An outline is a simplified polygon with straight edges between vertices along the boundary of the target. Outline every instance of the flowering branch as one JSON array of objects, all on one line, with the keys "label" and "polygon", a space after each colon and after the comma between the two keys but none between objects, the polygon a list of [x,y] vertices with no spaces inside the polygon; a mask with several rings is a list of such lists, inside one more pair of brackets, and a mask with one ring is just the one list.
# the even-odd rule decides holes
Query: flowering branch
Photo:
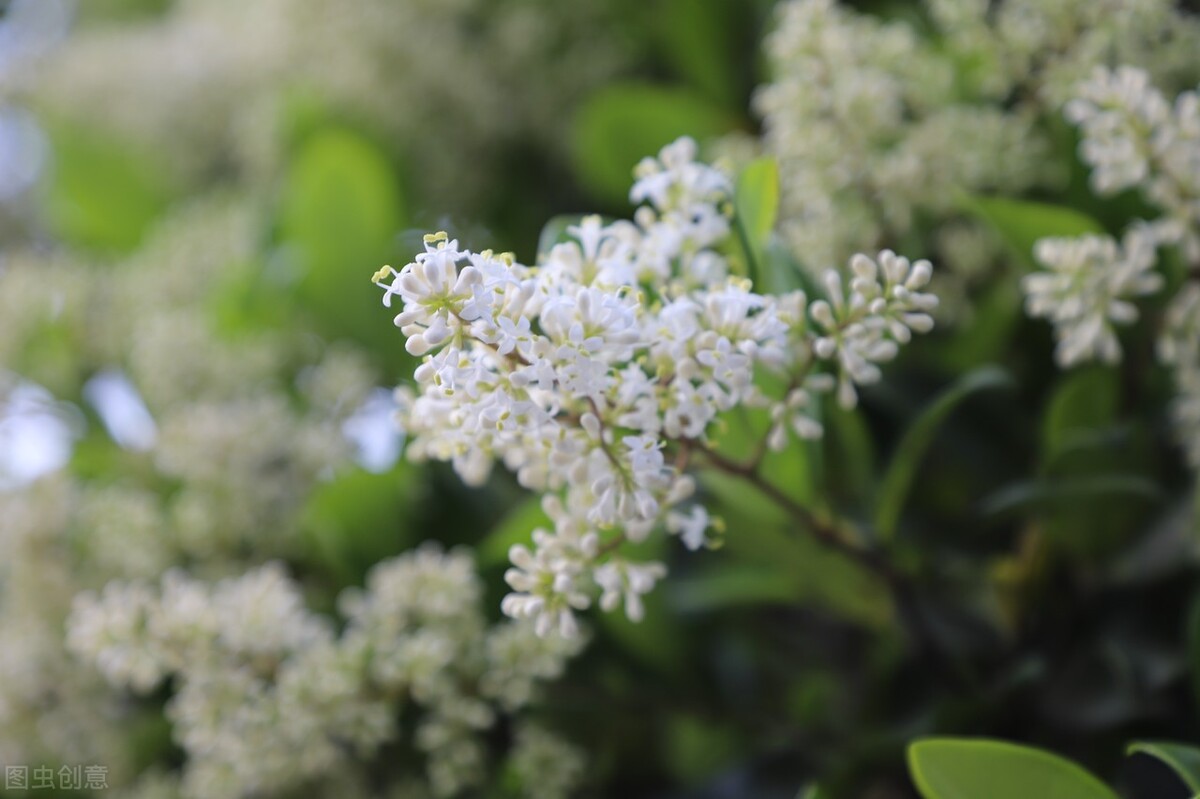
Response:
[{"label": "flowering branch", "polygon": [[[913,334],[930,330],[936,298],[921,291],[932,275],[928,261],[911,262],[890,252],[852,258],[850,280],[831,269],[824,278],[828,297],[810,302],[802,291],[773,297],[754,293],[748,281],[732,276],[717,247],[731,235],[728,176],[695,160],[695,142],[681,138],[638,166],[631,199],[644,204],[631,220],[607,224],[587,216],[531,268],[510,256],[464,250],[444,233],[426,236],[425,251],[399,271],[386,267],[374,276],[387,304],[398,295],[404,304],[395,321],[407,338],[406,350],[424,358],[414,375],[421,393],[402,391],[410,457],[449,460],[468,483],[479,483],[500,459],[526,488],[540,492],[554,528],[534,530],[533,547],[513,546],[504,613],[534,620],[539,634],[575,632],[574,611],[590,607],[597,591],[604,610],[621,604],[635,621],[643,615],[642,598],[667,571],[661,563],[633,563],[621,551],[625,542],[640,542],[659,527],[679,536],[690,550],[705,546],[710,519],[702,505],[680,508],[695,492],[695,481],[687,472],[691,451],[701,451],[711,464],[759,481],[828,544],[868,558],[758,475],[765,451],[786,447],[790,432],[804,439],[821,436],[814,395],[835,389],[843,407],[856,403],[856,385],[880,379],[879,363],[892,359]],[[768,408],[772,425],[749,465],[733,464],[706,444],[708,432],[721,415],[739,408]],[[783,397],[768,397],[754,381],[761,369],[791,376]],[[679,451],[672,462],[664,456],[669,446]]]}]

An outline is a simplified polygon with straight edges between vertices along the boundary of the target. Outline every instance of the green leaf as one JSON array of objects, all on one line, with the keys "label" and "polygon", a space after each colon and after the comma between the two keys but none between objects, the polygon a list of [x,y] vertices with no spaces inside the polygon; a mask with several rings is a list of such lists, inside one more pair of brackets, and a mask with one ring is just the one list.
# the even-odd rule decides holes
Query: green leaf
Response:
[{"label": "green leaf", "polygon": [[313,490],[301,512],[301,529],[318,562],[329,568],[343,584],[358,584],[368,569],[377,562],[400,552],[413,542],[413,533],[407,521],[412,517],[412,509],[423,487],[417,467],[402,460],[388,473],[373,473],[358,469],[343,474]]},{"label": "green leaf", "polygon": [[[771,480],[793,499],[805,505],[812,505],[817,499],[817,476],[819,472],[821,451],[816,441],[794,441],[782,451],[767,450],[763,456],[759,470],[760,474],[769,475]],[[724,417],[721,424],[711,437],[711,442],[722,455],[735,461],[745,462],[756,456],[771,426],[770,414],[767,409],[742,407]],[[767,372],[756,377],[756,383],[766,396],[782,398],[786,392],[784,380]]]},{"label": "green leaf", "polygon": [[1117,416],[1119,397],[1118,375],[1114,369],[1098,366],[1093,366],[1070,373],[1060,381],[1046,405],[1043,419],[1042,446],[1044,461],[1053,460],[1083,432],[1109,428]]},{"label": "green leaf", "polygon": [[170,9],[170,0],[89,0],[89,2],[80,4],[74,22],[75,27],[83,27],[94,23],[111,24],[116,21],[125,22],[158,16]]},{"label": "green leaf", "polygon": [[386,332],[386,312],[379,301],[379,292],[370,282],[370,277],[394,252],[394,236],[403,226],[404,215],[402,198],[388,158],[368,139],[347,129],[331,127],[310,135],[291,166],[280,220],[281,238],[297,254],[300,264],[299,297],[329,335],[348,336],[373,344]]},{"label": "green leaf", "polygon": [[[1200,593],[1192,598],[1188,613],[1186,633],[1186,652],[1193,704],[1200,708]],[[1190,523],[1187,531],[1192,532]],[[1189,534],[1189,544],[1191,538]]]},{"label": "green leaf", "polygon": [[671,715],[667,721],[664,740],[664,763],[674,778],[686,784],[694,784],[730,766],[740,755],[739,750],[745,749],[745,738],[729,727],[708,719],[679,713]]},{"label": "green leaf", "polygon": [[704,574],[673,580],[670,584],[673,606],[684,612],[705,612],[730,607],[769,604],[791,604],[802,598],[803,592],[798,588],[795,577],[782,571],[765,573],[760,566],[737,563],[727,563]]},{"label": "green leaf", "polygon": [[981,513],[990,515],[1034,508],[1079,505],[1083,500],[1096,499],[1110,500],[1120,498],[1153,501],[1161,498],[1163,492],[1156,484],[1138,475],[1113,474],[1064,479],[1065,478],[1027,480],[1003,488],[990,495],[981,502]]},{"label": "green leaf", "polygon": [[919,740],[908,747],[909,771],[918,790],[925,799],[1080,799],[1118,799],[1117,794],[1079,765],[1046,751],[995,740],[942,738]]},{"label": "green leaf", "polygon": [[759,281],[766,247],[775,224],[779,205],[780,183],[778,164],[772,157],[763,157],[749,163],[738,177],[734,194],[735,220],[751,268],[749,276],[756,285]]},{"label": "green leaf", "polygon": [[118,141],[107,138],[90,129],[51,123],[48,127],[53,153],[47,190],[43,197],[44,210],[50,227],[57,236],[77,247],[102,252],[127,253],[137,246],[152,223],[166,207],[171,195],[170,188],[150,157],[130,150]]},{"label": "green leaf", "polygon": [[1164,742],[1135,742],[1128,747],[1127,754],[1131,755],[1141,753],[1156,758],[1172,769],[1192,793],[1200,793],[1200,748],[1176,743]]},{"label": "green leaf", "polygon": [[970,321],[970,335],[955,335],[936,342],[935,346],[940,350],[939,360],[947,369],[955,371],[966,371],[977,364],[992,362],[1003,359],[1009,348],[1015,331],[1024,318],[1019,279],[1007,274],[999,274],[994,281],[975,301]]},{"label": "green leaf", "polygon": [[507,514],[496,524],[476,548],[477,560],[481,567],[499,566],[508,562],[508,553],[513,544],[529,544],[533,530],[539,527],[553,529],[553,523],[542,508],[540,496],[530,496]]},{"label": "green leaf", "polygon": [[[677,612],[669,606],[667,591],[661,585],[643,597],[644,615],[640,621],[631,621],[621,608],[608,612],[601,612],[592,616],[602,631],[620,648],[666,676],[678,675],[687,657],[688,649],[684,628],[679,625]],[[661,561],[665,559],[667,548],[677,544],[662,536],[652,536],[641,542],[623,544],[620,554],[636,562]]]},{"label": "green leaf", "polygon": [[1036,267],[1033,257],[1034,246],[1039,239],[1052,236],[1077,236],[1085,234],[1104,234],[1105,230],[1098,221],[1071,208],[1027,200],[1021,200],[999,197],[970,197],[965,200],[966,209],[991,226],[1023,264],[1029,267]]},{"label": "green leaf", "polygon": [[[743,480],[721,473],[709,471],[702,474],[703,489],[713,498],[712,506],[726,519],[727,532],[722,554],[732,562],[723,567],[735,575],[753,571],[763,583],[757,595],[737,575],[713,584],[711,588],[730,604],[787,600],[793,604],[811,604],[856,624],[877,629],[886,625],[893,617],[890,596],[875,575],[844,555],[823,545],[801,527],[759,490]],[[685,587],[684,600],[703,604],[694,594],[689,597]]]},{"label": "green leaf", "polygon": [[1013,379],[1002,369],[995,366],[984,366],[962,377],[930,403],[909,427],[897,446],[882,480],[876,504],[875,525],[881,536],[889,538],[894,535],[905,503],[920,465],[937,431],[953,411],[969,397],[982,391],[1011,387]]},{"label": "green leaf", "polygon": [[633,169],[643,157],[655,155],[665,145],[684,135],[690,135],[700,141],[727,133],[736,126],[736,120],[722,108],[686,89],[670,88],[635,82],[613,84],[598,91],[584,102],[575,117],[572,135],[572,159],[577,174],[585,186],[606,202],[623,205],[627,203]]},{"label": "green leaf", "polygon": [[738,101],[736,77],[740,67],[735,61],[731,31],[736,20],[735,14],[744,12],[740,6],[740,0],[732,2],[715,2],[711,0],[665,0],[656,32],[662,52],[669,60],[674,68],[694,86],[715,101],[731,107]]},{"label": "green leaf", "polygon": [[823,447],[822,470],[827,479],[826,486],[844,505],[863,506],[869,501],[875,488],[875,472],[876,456],[874,439],[864,419],[861,408],[845,409],[827,395],[822,405],[825,435],[821,440]]}]

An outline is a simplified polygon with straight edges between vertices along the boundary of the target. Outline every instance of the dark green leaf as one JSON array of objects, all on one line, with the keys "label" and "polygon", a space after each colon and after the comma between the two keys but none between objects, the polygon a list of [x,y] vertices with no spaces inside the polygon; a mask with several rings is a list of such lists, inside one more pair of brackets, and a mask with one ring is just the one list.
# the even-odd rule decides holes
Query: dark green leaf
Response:
[{"label": "dark green leaf", "polygon": [[743,11],[739,2],[717,2],[713,0],[665,0],[657,29],[658,38],[664,54],[679,73],[714,101],[730,106],[737,102],[736,78],[739,68],[733,58],[734,53],[730,34],[735,14]]},{"label": "dark green leaf", "polygon": [[1110,499],[1117,497],[1156,500],[1161,498],[1163,492],[1156,484],[1138,475],[1114,474],[1065,479],[1039,479],[1024,481],[1000,489],[983,500],[980,509],[982,513],[990,515],[1022,510],[1079,503],[1083,500],[1101,498]]},{"label": "dark green leaf", "polygon": [[909,427],[897,446],[882,480],[876,504],[875,523],[879,534],[886,538],[894,536],[903,507],[922,461],[937,431],[949,416],[960,404],[973,395],[982,391],[1011,387],[1012,379],[1004,370],[994,366],[984,366],[962,377],[930,403]]},{"label": "dark green leaf", "polygon": [[671,773],[682,782],[690,784],[711,776],[735,761],[744,739],[734,730],[711,720],[689,715],[675,714],[668,721],[666,726],[665,753],[666,764]]},{"label": "dark green leaf", "polygon": [[799,601],[805,592],[798,586],[795,577],[782,571],[766,572],[759,566],[736,563],[726,563],[706,573],[674,580],[670,585],[672,603],[677,609],[687,612],[704,612],[729,607],[768,604],[787,604]]},{"label": "dark green leaf", "polygon": [[372,473],[359,469],[345,473],[313,490],[301,513],[301,527],[319,562],[330,567],[343,584],[357,584],[368,569],[378,561],[399,553],[413,542],[413,532],[407,522],[412,516],[412,507],[420,496],[422,486],[418,469],[408,462],[403,461],[387,473]]},{"label": "dark green leaf", "polygon": [[1047,460],[1053,459],[1082,432],[1093,431],[1110,427],[1117,415],[1119,396],[1118,377],[1116,371],[1110,368],[1095,366],[1072,372],[1062,378],[1047,404],[1043,419],[1043,451]]},{"label": "dark green leaf", "polygon": [[1172,769],[1192,793],[1200,792],[1200,748],[1177,743],[1163,742],[1135,742],[1128,747],[1127,754],[1144,754],[1156,758]]}]

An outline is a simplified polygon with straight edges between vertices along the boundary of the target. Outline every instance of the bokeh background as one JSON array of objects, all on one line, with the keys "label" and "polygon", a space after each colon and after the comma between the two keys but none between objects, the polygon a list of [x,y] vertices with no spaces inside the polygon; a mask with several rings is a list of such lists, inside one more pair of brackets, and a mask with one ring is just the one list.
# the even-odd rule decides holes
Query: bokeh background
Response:
[{"label": "bokeh background", "polygon": [[[443,465],[405,462],[390,390],[414,368],[369,276],[382,264],[404,265],[429,231],[446,230],[470,247],[513,251],[528,264],[563,227],[546,221],[587,212],[626,217],[632,165],[685,133],[733,170],[764,152],[777,158],[784,186],[770,289],[788,288],[859,248],[889,246],[939,264],[943,332],[915,345],[852,413],[829,408],[820,452],[770,461],[770,473],[804,499],[864,519],[896,461],[910,498],[894,524],[894,556],[927,590],[922,605],[943,651],[931,656],[906,638],[887,593],[859,568],[798,535],[756,495],[706,487],[729,530],[725,549],[688,556],[654,543],[672,571],[640,624],[599,612],[588,617],[590,645],[527,711],[584,755],[578,796],[786,798],[819,781],[826,797],[911,797],[903,746],[931,732],[1011,737],[1077,758],[1137,796],[1184,797],[1177,783],[1121,750],[1132,737],[1197,738],[1198,657],[1194,478],[1168,428],[1169,378],[1148,364],[1152,333],[1133,332],[1124,366],[1056,371],[1050,330],[1021,316],[1017,279],[1031,268],[1028,244],[1044,233],[1080,233],[1079,214],[1116,231],[1148,207],[1141,197],[1094,197],[1060,108],[1068,83],[1098,63],[1143,62],[1171,93],[1196,84],[1200,51],[1194,14],[1170,3],[999,3],[1027,27],[957,28],[946,4],[860,3],[843,6],[858,22],[829,64],[868,62],[903,85],[901,114],[851,80],[835,86],[855,127],[823,127],[803,87],[819,79],[802,26],[764,50],[763,39],[785,19],[770,0],[6,0],[0,17],[0,764],[105,764],[109,796],[174,797],[190,754],[170,716],[171,682],[144,697],[114,689],[67,648],[64,626],[75,596],[115,581],[153,581],[173,567],[211,584],[279,560],[314,612],[332,614],[339,591],[362,584],[371,567],[429,540],[474,548],[488,619],[497,620],[508,550],[542,515],[507,473],[469,490]],[[425,796],[418,759],[389,749],[363,758],[354,777],[278,788],[231,783],[210,796]],[[462,796],[554,796],[555,752],[542,767],[497,768]],[[1076,215],[1057,216],[964,194],[1057,203]],[[881,185],[866,188],[837,177],[866,158]],[[503,723],[482,738],[488,752],[507,752],[516,733]],[[883,24],[909,33],[868,39]]]}]

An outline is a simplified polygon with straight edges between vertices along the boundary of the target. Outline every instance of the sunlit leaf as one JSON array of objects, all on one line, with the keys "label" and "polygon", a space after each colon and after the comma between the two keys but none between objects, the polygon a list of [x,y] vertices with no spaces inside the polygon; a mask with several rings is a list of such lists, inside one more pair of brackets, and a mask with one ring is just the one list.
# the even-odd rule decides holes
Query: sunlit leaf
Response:
[{"label": "sunlit leaf", "polygon": [[310,135],[291,166],[280,222],[281,236],[287,248],[296,253],[300,263],[299,296],[329,335],[351,336],[365,342],[377,342],[386,328],[387,315],[379,302],[379,292],[369,281],[373,272],[394,254],[394,238],[404,221],[403,203],[391,164],[383,153],[366,138],[349,130],[335,127]]},{"label": "sunlit leaf", "polygon": [[1038,796],[1047,799],[1118,799],[1117,794],[1079,765],[1044,750],[993,740],[940,738],[920,740],[910,745],[908,755],[910,773],[918,790],[925,799],[1031,799]]},{"label": "sunlit leaf", "polygon": [[749,277],[757,283],[761,276],[759,272],[764,261],[765,248],[775,224],[779,205],[779,171],[777,162],[773,158],[765,157],[753,161],[745,167],[738,177],[734,196],[735,222],[747,251],[747,256],[752,268]]},{"label": "sunlit leaf", "polygon": [[133,249],[139,244],[150,225],[165,209],[171,196],[171,189],[149,155],[139,153],[92,130],[53,123],[49,128],[53,153],[44,201],[47,220],[56,234],[76,247],[110,253],[124,253]]}]

